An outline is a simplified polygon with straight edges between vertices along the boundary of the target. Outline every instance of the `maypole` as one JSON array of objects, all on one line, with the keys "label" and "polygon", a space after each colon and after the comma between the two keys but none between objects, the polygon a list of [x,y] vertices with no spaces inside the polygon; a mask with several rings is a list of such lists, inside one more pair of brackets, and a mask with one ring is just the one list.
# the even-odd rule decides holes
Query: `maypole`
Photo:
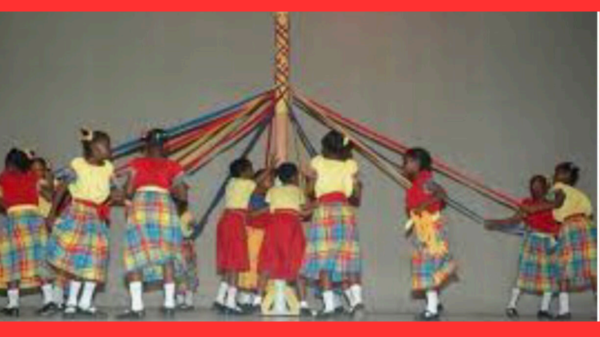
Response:
[{"label": "maypole", "polygon": [[290,86],[290,21],[288,12],[274,12],[275,30],[275,72],[274,76],[275,84],[275,93],[274,97],[275,109],[274,133],[275,137],[275,157],[279,162],[287,160],[288,140],[289,112],[291,103]]}]

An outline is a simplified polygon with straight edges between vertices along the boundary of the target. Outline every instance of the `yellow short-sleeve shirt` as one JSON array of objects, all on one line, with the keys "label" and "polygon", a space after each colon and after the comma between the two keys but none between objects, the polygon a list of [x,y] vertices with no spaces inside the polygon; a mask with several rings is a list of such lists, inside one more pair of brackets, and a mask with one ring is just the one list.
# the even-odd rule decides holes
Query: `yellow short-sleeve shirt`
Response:
[{"label": "yellow short-sleeve shirt", "polygon": [[111,182],[114,172],[114,167],[109,161],[105,161],[104,165],[100,166],[91,165],[83,158],[76,158],[71,163],[71,168],[74,172],[76,176],[75,180],[69,184],[69,191],[74,199],[80,199],[92,202],[98,204],[104,203],[110,196]]},{"label": "yellow short-sleeve shirt", "polygon": [[226,208],[231,209],[248,209],[248,205],[251,197],[256,187],[256,183],[252,180],[248,179],[232,178],[229,182],[226,188],[225,198]]},{"label": "yellow short-sleeve shirt", "polygon": [[286,209],[300,211],[302,207],[306,202],[304,191],[297,186],[293,185],[285,185],[271,188],[267,193],[266,198],[266,202],[269,204],[271,212],[278,210]]},{"label": "yellow short-sleeve shirt", "polygon": [[358,165],[356,161],[352,159],[344,161],[333,160],[325,158],[322,156],[317,156],[311,160],[311,167],[317,172],[317,179],[315,185],[315,193],[317,198],[330,193],[343,193],[349,198],[353,193],[354,179],[355,176],[358,172]]},{"label": "yellow short-sleeve shirt", "polygon": [[589,216],[593,215],[593,208],[590,199],[583,192],[578,189],[563,183],[557,183],[553,186],[553,190],[557,191],[559,190],[563,192],[565,196],[564,204],[560,208],[553,210],[554,219],[561,222],[570,216],[579,214],[583,214]]}]

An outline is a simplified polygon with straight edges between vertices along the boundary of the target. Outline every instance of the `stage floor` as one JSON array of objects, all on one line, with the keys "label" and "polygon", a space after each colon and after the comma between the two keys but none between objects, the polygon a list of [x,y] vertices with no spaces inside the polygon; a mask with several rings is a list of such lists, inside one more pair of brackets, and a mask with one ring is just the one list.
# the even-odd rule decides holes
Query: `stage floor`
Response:
[{"label": "stage floor", "polygon": [[[257,315],[231,316],[221,315],[205,308],[200,308],[193,311],[181,312],[177,312],[175,318],[171,319],[167,319],[163,317],[157,308],[147,308],[145,321],[203,321],[207,322],[236,321],[321,321],[313,318],[277,317],[266,317]],[[415,313],[389,313],[381,312],[379,313],[366,313],[365,316],[359,319],[354,319],[348,316],[341,315],[325,321],[341,321],[345,322],[360,321],[414,321]],[[441,321],[512,321],[502,314],[495,315],[489,314],[458,314],[446,313],[441,316]],[[35,314],[35,308],[22,308],[19,318],[13,320],[20,321],[64,321],[60,314],[48,318],[40,317]],[[100,308],[109,316],[99,321],[115,321],[115,316],[124,310],[121,308]],[[580,314],[573,317],[573,321],[596,321],[596,318],[591,315]],[[535,315],[524,315],[524,312],[522,316],[518,321],[537,321]],[[0,321],[5,321],[10,320],[5,317],[0,317]]]}]

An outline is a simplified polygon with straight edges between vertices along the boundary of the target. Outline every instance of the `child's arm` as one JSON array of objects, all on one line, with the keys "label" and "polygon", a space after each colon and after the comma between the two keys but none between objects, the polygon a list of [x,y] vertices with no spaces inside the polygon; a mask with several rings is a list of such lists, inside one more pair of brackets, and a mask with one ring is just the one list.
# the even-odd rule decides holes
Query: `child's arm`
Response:
[{"label": "child's arm", "polygon": [[41,187],[39,192],[40,192],[41,197],[48,201],[48,202],[52,202],[52,198],[54,191],[54,176],[51,170],[47,170],[42,181]]},{"label": "child's arm", "polygon": [[3,192],[1,186],[0,189],[0,212],[1,214],[5,214],[6,213],[5,204],[4,206]]},{"label": "child's arm", "polygon": [[523,205],[520,206],[520,211],[529,214],[547,211],[557,209],[563,206],[565,200],[565,196],[564,192],[560,190],[556,190],[554,193],[554,199],[551,201],[547,200],[543,201],[538,204],[529,206]]},{"label": "child's arm", "polygon": [[356,207],[360,207],[362,198],[362,189],[363,185],[361,181],[356,178],[354,180],[354,184],[353,193],[349,201],[351,205]]},{"label": "child's arm", "polygon": [[59,182],[54,191],[53,196],[51,200],[51,208],[47,217],[46,218],[46,227],[50,230],[53,226],[56,221],[58,210],[61,204],[67,193],[67,189],[68,185],[63,182]]},{"label": "child's arm", "polygon": [[436,183],[431,181],[426,184],[425,188],[432,196],[426,201],[422,203],[415,208],[408,211],[413,211],[419,213],[423,211],[433,204],[441,202],[445,202],[447,195],[446,191],[442,187]]},{"label": "child's arm", "polygon": [[484,224],[487,229],[491,229],[497,226],[505,226],[512,225],[518,223],[522,221],[524,216],[521,212],[517,212],[512,216],[508,218],[500,219],[485,219]]}]

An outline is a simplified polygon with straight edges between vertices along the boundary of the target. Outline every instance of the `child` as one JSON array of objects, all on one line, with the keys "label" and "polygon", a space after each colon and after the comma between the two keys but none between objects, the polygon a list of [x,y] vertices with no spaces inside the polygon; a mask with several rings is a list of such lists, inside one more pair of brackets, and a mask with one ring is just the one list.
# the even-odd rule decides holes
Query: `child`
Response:
[{"label": "child", "polygon": [[[239,275],[239,281],[238,285],[241,291],[238,297],[238,302],[243,309],[251,309],[255,296],[259,293],[258,284],[258,266],[259,254],[263,243],[265,227],[270,223],[271,216],[268,203],[266,201],[266,193],[273,184],[273,175],[263,169],[256,172],[255,179],[257,186],[251,197],[249,206],[250,210],[249,219],[246,228],[249,261],[250,265],[250,270]],[[257,179],[263,177],[261,181]]]},{"label": "child", "polygon": [[194,301],[193,297],[199,286],[198,269],[197,256],[193,236],[195,223],[189,211],[184,211],[180,218],[183,236],[182,250],[183,264],[182,272],[177,283],[177,293],[176,300],[178,309],[184,311],[190,311],[194,309]]},{"label": "child", "polygon": [[143,137],[144,147],[144,155],[131,161],[128,166],[130,170],[126,191],[131,202],[124,240],[125,249],[123,255],[131,300],[131,309],[117,317],[126,320],[143,318],[145,312],[142,298],[143,290],[143,282],[162,282],[164,289],[164,301],[161,311],[166,317],[172,317],[175,312],[175,279],[181,270],[183,261],[181,250],[183,238],[177,204],[184,212],[187,207],[187,189],[184,179],[184,169],[176,162],[168,159],[164,146],[167,139],[166,133],[160,129],[152,129]]},{"label": "child", "polygon": [[[521,247],[519,262],[519,272],[516,286],[512,291],[512,296],[506,310],[507,316],[511,318],[518,317],[517,304],[521,291],[543,294],[540,310],[537,315],[539,320],[546,320],[552,318],[549,312],[549,308],[553,293],[556,289],[555,278],[555,238],[558,233],[559,225],[555,222],[551,210],[526,215],[519,212],[510,218],[506,219],[486,221],[486,228],[491,229],[498,226],[510,225],[524,221],[527,228]],[[523,200],[522,205],[531,206],[547,202],[546,198],[549,188],[546,178],[537,174],[530,179],[530,189],[531,197]]]},{"label": "child", "polygon": [[0,285],[7,286],[9,303],[6,307],[2,309],[2,314],[12,317],[19,317],[19,289],[27,285],[41,286],[44,306],[38,311],[43,312],[51,310],[53,305],[52,298],[52,285],[48,281],[51,275],[46,263],[47,229],[38,208],[38,178],[31,169],[31,158],[23,151],[16,149],[11,149],[7,155],[5,161],[5,169],[0,175],[0,207],[6,211],[6,221],[0,228]]},{"label": "child", "polygon": [[[65,318],[72,318],[76,315],[92,318],[105,317],[92,303],[97,284],[106,282],[109,253],[108,231],[107,224],[110,209],[105,205],[111,197],[118,198],[118,192],[114,189],[113,178],[114,168],[110,161],[111,155],[110,137],[105,132],[82,129],[82,137],[83,157],[75,158],[60,177],[50,212],[47,218],[47,226],[53,228],[48,245],[48,261],[58,272],[69,275],[69,285],[68,298],[64,313]],[[58,222],[56,220],[59,208],[68,190],[72,199],[67,209],[62,213]],[[81,298],[78,297],[83,286]]]},{"label": "child", "polygon": [[259,287],[260,294],[254,299],[254,308],[260,308],[268,280],[284,280],[292,283],[297,280],[305,249],[306,242],[301,220],[304,214],[303,209],[306,203],[304,191],[298,187],[299,181],[299,174],[296,165],[289,163],[282,163],[277,170],[277,175],[282,185],[273,187],[267,192],[266,201],[270,206],[271,218],[265,229],[265,238],[260,252],[258,268],[261,276]]},{"label": "child", "polygon": [[553,191],[554,197],[553,201],[531,206],[523,205],[522,210],[528,214],[532,214],[543,211],[552,210],[554,219],[561,223],[558,240],[557,255],[557,276],[560,290],[559,297],[559,310],[556,320],[571,320],[569,305],[569,292],[582,291],[590,289],[596,292],[597,272],[597,226],[592,220],[593,210],[592,205],[588,197],[581,191],[574,187],[579,177],[579,168],[571,162],[564,162],[556,166],[555,170]]},{"label": "child", "polygon": [[[314,193],[317,200],[317,205],[307,237],[307,243],[301,275],[309,281],[320,281],[323,293],[324,309],[318,313],[319,317],[325,318],[331,316],[335,309],[333,288],[332,284],[344,281],[351,275],[359,275],[361,271],[361,261],[356,222],[355,209],[349,204],[348,200],[356,190],[358,167],[357,162],[352,159],[348,159],[347,147],[348,143],[340,132],[330,131],[322,140],[322,154],[312,159],[307,175],[311,178],[309,182],[309,191]],[[361,287],[357,285],[354,289],[357,298],[361,298]],[[301,296],[301,306],[305,306],[304,296]],[[355,301],[351,313],[358,308]]]},{"label": "child", "polygon": [[226,188],[225,197],[225,209],[217,225],[217,272],[222,278],[214,304],[213,308],[221,312],[234,315],[244,313],[236,302],[238,275],[249,270],[249,262],[246,232],[246,226],[248,219],[248,208],[250,199],[257,185],[253,179],[254,173],[252,164],[247,158],[241,158],[232,162],[229,168],[230,174],[230,180]]},{"label": "child", "polygon": [[455,273],[456,265],[449,251],[447,235],[444,222],[440,214],[444,206],[445,192],[433,179],[431,155],[423,148],[412,148],[405,154],[403,170],[408,179],[412,182],[412,186],[406,192],[406,208],[407,214],[410,218],[408,225],[414,224],[414,228],[408,227],[413,230],[412,277],[412,288],[414,292],[425,292],[427,300],[427,308],[418,316],[422,320],[428,321],[439,319],[439,290],[448,279]]}]

